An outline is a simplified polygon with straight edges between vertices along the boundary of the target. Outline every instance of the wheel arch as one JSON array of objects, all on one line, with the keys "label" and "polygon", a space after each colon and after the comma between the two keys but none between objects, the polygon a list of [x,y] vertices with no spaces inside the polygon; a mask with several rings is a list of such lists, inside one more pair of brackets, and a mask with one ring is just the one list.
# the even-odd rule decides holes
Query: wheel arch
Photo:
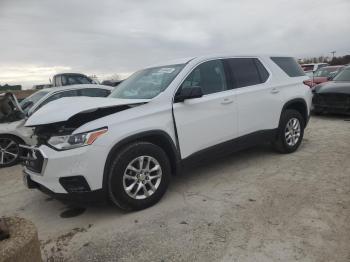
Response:
[{"label": "wheel arch", "polygon": [[9,133],[0,133],[0,137],[4,136],[11,137],[15,138],[22,142],[24,144],[26,144],[24,140],[20,137],[16,135]]},{"label": "wheel arch", "polygon": [[163,149],[168,156],[171,166],[172,174],[176,174],[180,168],[180,158],[181,160],[180,154],[176,147],[174,142],[170,136],[165,131],[159,130],[150,130],[152,131],[147,131],[135,134],[120,141],[112,147],[107,157],[105,164],[103,176],[103,187],[106,188],[107,179],[111,162],[113,158],[121,149],[130,144],[136,142],[149,142],[159,146]]},{"label": "wheel arch", "polygon": [[282,114],[285,110],[289,109],[293,109],[299,112],[302,116],[304,120],[305,128],[308,122],[309,118],[309,116],[308,109],[306,101],[302,98],[296,98],[291,100],[290,100],[284,104],[284,105],[281,112],[280,119],[281,119]]}]

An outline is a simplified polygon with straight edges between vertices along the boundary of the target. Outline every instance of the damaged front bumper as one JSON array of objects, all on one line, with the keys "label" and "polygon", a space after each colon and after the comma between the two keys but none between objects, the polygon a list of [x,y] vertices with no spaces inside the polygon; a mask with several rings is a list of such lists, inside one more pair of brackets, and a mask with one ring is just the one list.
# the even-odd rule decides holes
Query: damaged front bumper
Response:
[{"label": "damaged front bumper", "polygon": [[100,201],[105,195],[103,191],[103,173],[105,161],[101,161],[101,156],[105,155],[105,148],[100,146],[89,146],[63,151],[57,151],[45,145],[38,147],[34,147],[22,146],[23,156],[22,155],[23,165],[23,171],[25,184],[30,188],[36,188],[58,199],[75,200],[89,200],[91,195],[93,200]]}]

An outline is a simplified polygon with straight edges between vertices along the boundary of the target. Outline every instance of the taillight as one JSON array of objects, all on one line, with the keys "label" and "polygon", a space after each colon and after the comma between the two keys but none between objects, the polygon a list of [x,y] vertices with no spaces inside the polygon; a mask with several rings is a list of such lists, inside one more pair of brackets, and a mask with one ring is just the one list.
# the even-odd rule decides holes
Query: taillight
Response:
[{"label": "taillight", "polygon": [[311,88],[316,85],[313,81],[309,80],[304,80],[303,83]]}]

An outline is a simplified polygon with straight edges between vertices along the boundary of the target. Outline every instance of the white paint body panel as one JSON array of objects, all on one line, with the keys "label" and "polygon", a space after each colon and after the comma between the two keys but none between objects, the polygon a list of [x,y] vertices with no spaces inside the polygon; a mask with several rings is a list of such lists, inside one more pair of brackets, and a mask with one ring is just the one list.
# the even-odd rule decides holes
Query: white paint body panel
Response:
[{"label": "white paint body panel", "polygon": [[[48,159],[47,166],[42,177],[32,173],[31,178],[44,186],[57,193],[66,193],[58,181],[59,177],[79,175],[84,175],[92,190],[101,189],[105,164],[110,150],[120,141],[133,135],[148,131],[159,130],[168,134],[175,146],[176,145],[181,157],[185,158],[205,148],[257,131],[277,128],[279,122],[281,111],[285,103],[293,99],[302,99],[306,101],[309,113],[311,106],[311,90],[301,82],[309,78],[305,76],[293,78],[289,77],[267,56],[240,56],[257,58],[262,62],[270,73],[270,77],[266,83],[254,86],[235,89],[209,95],[179,103],[173,103],[174,96],[180,85],[195,67],[206,61],[217,59],[232,58],[237,56],[208,56],[182,60],[188,63],[185,66],[170,84],[167,89],[151,100],[133,101],[120,101],[112,98],[103,100],[94,98],[82,100],[75,98],[70,99],[70,105],[65,107],[64,112],[57,112],[66,101],[51,103],[44,109],[36,113],[28,120],[27,125],[50,123],[54,121],[64,121],[80,111],[92,110],[99,107],[126,104],[135,104],[132,108],[109,115],[85,124],[77,129],[72,133],[81,133],[107,126],[109,131],[98,138],[93,145],[65,151],[56,151],[43,145],[39,148]],[[55,112],[59,114],[52,120],[49,115]],[[221,104],[225,99],[233,100],[229,103]],[[174,122],[176,124],[177,136],[175,129]]]},{"label": "white paint body panel", "polygon": [[[61,122],[66,120],[75,115],[79,113],[87,112],[91,110],[95,110],[99,108],[105,108],[125,105],[129,105],[143,103],[149,100],[138,100],[106,98],[94,97],[68,97],[66,98],[62,98],[56,101],[51,102],[50,105],[41,108],[26,121],[26,126],[36,126],[46,124]],[[69,108],[65,107],[69,104]]]}]

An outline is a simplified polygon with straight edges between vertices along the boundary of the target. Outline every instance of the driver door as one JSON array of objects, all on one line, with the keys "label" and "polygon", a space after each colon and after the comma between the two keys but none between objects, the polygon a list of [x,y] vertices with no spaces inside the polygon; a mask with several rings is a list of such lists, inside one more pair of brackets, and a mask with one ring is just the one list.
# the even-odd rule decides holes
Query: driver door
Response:
[{"label": "driver door", "polygon": [[185,158],[199,151],[232,139],[237,138],[237,109],[235,101],[235,92],[228,83],[222,60],[214,60],[205,62],[196,67],[183,83],[180,88],[190,88],[194,86],[200,86],[204,95],[200,98],[188,99],[182,102],[173,103],[174,115],[182,158]]}]

